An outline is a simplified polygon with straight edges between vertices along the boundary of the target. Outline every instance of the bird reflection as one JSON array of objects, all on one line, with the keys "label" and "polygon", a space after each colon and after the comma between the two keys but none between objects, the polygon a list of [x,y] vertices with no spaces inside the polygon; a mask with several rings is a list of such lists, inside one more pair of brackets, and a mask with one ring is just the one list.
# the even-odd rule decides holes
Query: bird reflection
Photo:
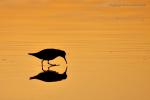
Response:
[{"label": "bird reflection", "polygon": [[40,80],[46,82],[55,82],[60,81],[66,79],[67,79],[67,66],[66,69],[64,73],[60,74],[58,72],[50,70],[42,72],[36,75],[37,76],[30,77],[30,80],[35,79]]}]

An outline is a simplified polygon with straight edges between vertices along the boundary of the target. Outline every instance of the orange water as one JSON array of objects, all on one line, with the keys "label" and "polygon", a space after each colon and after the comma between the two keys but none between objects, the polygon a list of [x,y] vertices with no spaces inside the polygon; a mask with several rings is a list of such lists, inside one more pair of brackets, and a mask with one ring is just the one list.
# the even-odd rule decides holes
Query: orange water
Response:
[{"label": "orange water", "polygon": [[[56,0],[52,1],[46,0],[20,0],[22,1],[14,0],[4,0],[0,2],[0,75],[0,100],[74,100],[150,100],[150,77],[150,40],[149,27],[150,23],[149,18],[150,2],[147,0],[140,1],[140,0],[87,0],[80,1],[70,0]],[[29,80],[29,77],[41,72],[40,60],[30,56],[26,53],[38,51],[45,48],[56,48],[65,50],[67,52],[68,66],[68,76],[67,80],[51,83],[47,83],[37,80]]]}]

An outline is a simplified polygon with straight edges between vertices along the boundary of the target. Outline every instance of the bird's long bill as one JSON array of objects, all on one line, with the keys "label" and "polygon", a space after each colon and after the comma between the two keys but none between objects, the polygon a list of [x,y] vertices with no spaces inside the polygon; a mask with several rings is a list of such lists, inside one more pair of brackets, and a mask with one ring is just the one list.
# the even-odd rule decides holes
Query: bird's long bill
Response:
[{"label": "bird's long bill", "polygon": [[67,65],[67,61],[65,56],[64,59]]}]

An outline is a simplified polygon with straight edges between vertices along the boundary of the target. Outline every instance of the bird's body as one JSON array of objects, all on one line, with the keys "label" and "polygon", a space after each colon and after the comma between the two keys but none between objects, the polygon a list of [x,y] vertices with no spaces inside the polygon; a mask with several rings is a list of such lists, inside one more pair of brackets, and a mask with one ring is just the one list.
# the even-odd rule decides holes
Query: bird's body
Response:
[{"label": "bird's body", "polygon": [[63,56],[63,54],[66,54],[65,51],[56,49],[46,49],[42,50],[36,53],[30,53],[28,54],[36,57],[40,59],[47,60],[52,60],[59,56]]},{"label": "bird's body", "polygon": [[49,61],[50,60],[52,60],[56,58],[56,57],[60,57],[59,56],[64,58],[67,64],[67,61],[65,57],[66,54],[65,51],[57,49],[45,49],[43,50],[42,50],[36,53],[30,53],[28,54],[36,57],[40,59],[42,59],[42,71],[43,69],[43,61],[46,60],[49,62],[47,63],[51,65],[52,66],[58,66],[55,64],[50,64]]}]

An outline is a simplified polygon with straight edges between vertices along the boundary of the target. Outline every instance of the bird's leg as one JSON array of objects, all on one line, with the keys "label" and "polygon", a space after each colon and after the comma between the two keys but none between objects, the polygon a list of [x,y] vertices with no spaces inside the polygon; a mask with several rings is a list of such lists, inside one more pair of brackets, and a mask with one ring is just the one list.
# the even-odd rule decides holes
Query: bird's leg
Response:
[{"label": "bird's leg", "polygon": [[48,59],[48,63],[50,66],[49,65],[48,70],[50,70],[50,67],[54,66],[52,63],[51,65]]},{"label": "bird's leg", "polygon": [[48,59],[48,61],[49,66],[50,64]]},{"label": "bird's leg", "polygon": [[49,72],[51,66],[49,66],[48,69]]},{"label": "bird's leg", "polygon": [[41,61],[42,69],[44,72],[43,66],[43,62],[44,60]]},{"label": "bird's leg", "polygon": [[51,66],[52,66],[49,62],[49,60],[48,60],[48,64],[51,65],[50,67],[49,65],[48,70],[49,70]]}]

